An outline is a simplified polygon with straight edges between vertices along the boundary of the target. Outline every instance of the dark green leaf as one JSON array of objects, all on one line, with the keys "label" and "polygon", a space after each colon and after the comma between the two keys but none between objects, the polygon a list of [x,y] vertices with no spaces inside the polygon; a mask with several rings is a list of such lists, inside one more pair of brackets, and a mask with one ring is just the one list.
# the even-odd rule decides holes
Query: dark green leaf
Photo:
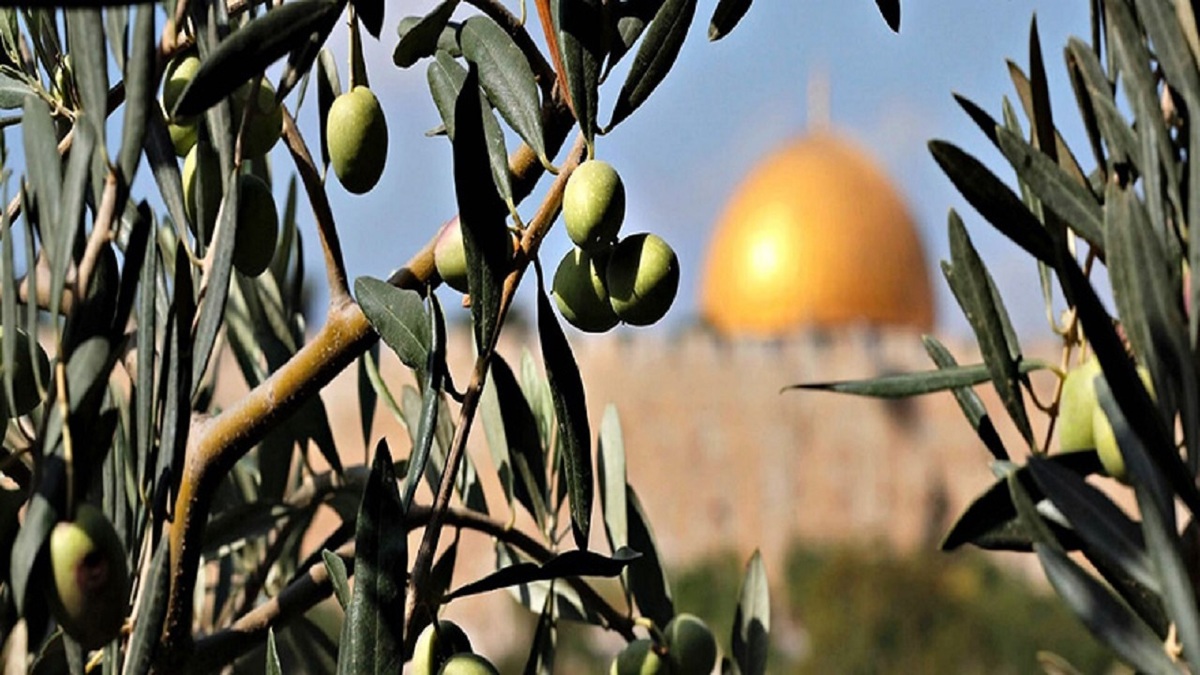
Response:
[{"label": "dark green leaf", "polygon": [[[206,274],[207,282],[196,325],[193,345],[192,380],[194,396],[203,382],[203,375],[210,361],[224,317],[233,270],[233,258],[236,236],[239,190],[234,188],[237,182],[232,171],[223,171],[224,196],[218,211],[218,221],[212,244],[212,263]],[[202,171],[198,171],[196,190],[203,195]],[[223,151],[221,161],[223,167],[226,162],[226,156]],[[225,142],[228,150],[229,139],[227,135]],[[197,199],[198,205],[205,200]]]},{"label": "dark green leaf", "polygon": [[1053,267],[1055,262],[1052,240],[1041,224],[1015,194],[979,161],[948,142],[935,140],[930,142],[929,146],[934,158],[958,190],[977,211],[999,231],[1035,258]]},{"label": "dark green leaf", "polygon": [[[514,479],[508,439],[495,381],[496,361],[502,361],[499,355],[494,355],[490,364],[492,375],[485,380],[479,401],[478,415],[481,419],[492,459],[509,508],[513,506],[514,492]],[[507,369],[506,363],[503,368]]]},{"label": "dark green leaf", "polygon": [[391,675],[400,672],[404,662],[403,637],[405,578],[407,566],[407,550],[403,510],[396,484],[391,455],[384,441],[378,445],[359,511],[356,528],[355,584],[342,633],[337,671],[344,675],[355,674]]},{"label": "dark green leaf", "polygon": [[26,96],[35,94],[29,85],[24,81],[8,74],[0,73],[0,109],[16,109],[23,107]]},{"label": "dark green leaf", "polygon": [[[18,532],[10,552],[10,577],[8,581],[18,614],[24,616],[37,584],[31,584],[39,568],[36,561],[41,551],[60,515],[57,507],[51,504],[42,492],[37,492],[30,500],[21,527]],[[61,463],[58,468],[61,476],[62,467]],[[43,478],[42,485],[48,482]]]},{"label": "dark green leaf", "polygon": [[[557,618],[590,623],[596,625],[604,625],[603,621],[593,608],[584,604],[578,593],[571,585],[552,580],[542,580],[507,587],[507,591],[523,606],[533,612],[540,612],[549,601],[555,605],[553,610]],[[499,570],[529,561],[510,545],[497,541],[495,569]]]},{"label": "dark green leaf", "polygon": [[[490,376],[485,386],[484,396],[491,392],[494,419],[489,424],[485,409],[485,432],[489,426],[497,427],[488,436],[490,445],[493,438],[504,445],[503,456],[509,467],[508,473],[512,494],[526,508],[539,524],[544,523],[547,509],[545,503],[547,492],[546,471],[537,421],[510,367],[498,353],[490,360]],[[505,480],[503,470],[500,479]]]},{"label": "dark green leaf", "polygon": [[[987,365],[980,365],[944,367],[936,370],[883,376],[861,380],[798,384],[785,387],[785,391],[794,389],[815,390],[869,397],[891,399],[904,398],[972,386],[988,381],[991,376]],[[1017,364],[1017,371],[1023,374],[1047,368],[1048,364],[1040,360],[1023,360]]]},{"label": "dark green leaf", "polygon": [[610,5],[610,10],[616,14],[616,31],[611,37],[611,42],[604,72],[604,78],[638,40],[663,3],[663,0],[634,0],[630,2],[619,3],[614,7]]},{"label": "dark green leaf", "polygon": [[719,0],[709,24],[708,37],[709,41],[717,41],[732,31],[750,7],[752,0]]},{"label": "dark green leaf", "polygon": [[432,56],[443,42],[443,34],[448,25],[450,17],[459,4],[459,0],[442,0],[430,13],[420,19],[405,30],[405,20],[400,23],[400,38],[393,54],[393,61],[397,67],[406,68],[416,63],[420,58]]},{"label": "dark green leaf", "polygon": [[[59,249],[65,245],[60,244],[57,228],[62,201],[62,163],[58,153],[54,126],[47,105],[39,99],[30,96],[25,99],[22,130],[26,167],[26,182],[28,193],[32,200],[40,233],[47,256],[51,261],[60,258]],[[30,204],[25,204],[25,210],[30,213]]]},{"label": "dark green leaf", "polygon": [[666,0],[659,9],[647,32],[619,94],[609,123],[605,130],[610,130],[631,114],[644,103],[666,76],[676,60],[690,27],[696,8],[696,0]]},{"label": "dark green leaf", "polygon": [[385,0],[352,0],[352,3],[359,19],[372,37],[379,39],[384,19],[385,4]]},{"label": "dark green leaf", "polygon": [[552,12],[567,82],[567,90],[571,107],[590,148],[598,125],[598,92],[601,66],[606,52],[603,17],[603,9],[599,0],[551,0]]},{"label": "dark green leaf", "polygon": [[1024,405],[1020,387],[1018,363],[1014,357],[1015,346],[1010,343],[1008,336],[1011,331],[1002,305],[996,302],[993,284],[958,215],[952,210],[949,220],[949,234],[953,265],[952,271],[947,270],[948,281],[975,334],[985,363],[991,375],[991,379],[1003,403],[1025,439],[1032,445],[1033,433]]},{"label": "dark green leaf", "polygon": [[544,163],[548,165],[541,121],[541,107],[534,75],[526,57],[510,36],[490,18],[481,15],[472,17],[463,24],[460,37],[464,56],[478,67],[480,86],[503,117]]},{"label": "dark green leaf", "polygon": [[581,549],[587,550],[594,490],[589,426],[584,387],[571,348],[564,335],[544,290],[539,267],[537,322],[543,357],[556,414],[559,446],[565,474],[560,478],[566,482],[569,496],[572,527],[576,544]]},{"label": "dark green leaf", "polygon": [[632,486],[627,484],[626,493],[629,546],[643,555],[630,564],[627,573],[628,583],[641,614],[654,621],[656,625],[665,626],[675,614],[670,586],[649,521]]},{"label": "dark green leaf", "polygon": [[105,120],[107,116],[107,96],[108,92],[107,53],[102,16],[99,6],[67,10],[66,21],[72,59],[72,69],[80,94],[82,110],[95,129],[99,145],[105,145]]},{"label": "dark green leaf", "polygon": [[1056,161],[1031,146],[1018,136],[1003,128],[997,128],[997,144],[1016,171],[1021,181],[1029,187],[1045,207],[1050,209],[1073,230],[1095,248],[1103,250],[1104,242],[1103,214],[1100,203],[1089,189],[1066,173]]},{"label": "dark green leaf", "polygon": [[1160,589],[1150,559],[1146,552],[1139,527],[1101,491],[1090,484],[1079,474],[1038,456],[1033,456],[1028,460],[1033,477],[1045,495],[1050,499],[1080,536],[1091,557],[1100,556],[1123,571],[1139,583],[1155,592]]},{"label": "dark green leaf", "polygon": [[[369,447],[371,442],[371,432],[378,402],[378,395],[371,381],[368,371],[368,356],[364,354],[357,361],[358,404],[360,415],[361,430],[363,435],[364,447]],[[378,359],[378,343],[374,343],[368,350],[371,358]]]},{"label": "dark green leaf", "polygon": [[[969,542],[983,549],[1029,551],[1033,540],[1027,528],[1019,521],[1006,478],[1001,478],[973,501],[953,525],[941,543],[940,548],[949,552]],[[1095,451],[1081,451],[1050,456],[1046,461],[1054,463],[1075,474],[1085,476],[1103,470]],[[1043,498],[1040,488],[1031,478],[1027,467],[1014,468],[1026,491],[1035,502]],[[1070,551],[1078,547],[1071,532],[1050,521],[1049,526],[1057,541]]]},{"label": "dark green leaf", "polygon": [[385,343],[393,350],[404,365],[418,371],[425,371],[432,338],[429,328],[429,317],[420,294],[413,290],[401,289],[371,277],[359,277],[355,282],[355,294],[364,313]]},{"label": "dark green leaf", "polygon": [[152,4],[138,8],[134,26],[132,56],[126,62],[124,77],[126,97],[125,114],[119,161],[119,165],[126,184],[132,183],[144,146],[148,118],[155,103],[154,93],[155,15],[155,10]]},{"label": "dark green leaf", "polygon": [[293,0],[274,9],[253,20],[221,42],[203,61],[200,69],[179,100],[174,111],[167,111],[173,116],[192,116],[201,113],[265,70],[270,65],[307,41],[310,35],[329,23],[330,15],[340,15],[345,0]]},{"label": "dark green leaf", "polygon": [[[412,454],[409,459],[402,502],[405,511],[410,508],[422,474],[427,472],[427,466],[434,444],[438,423],[439,403],[443,393],[432,383],[432,379],[428,377],[422,396],[417,432],[414,438]],[[434,467],[428,467],[436,473],[430,475],[431,488],[436,494],[440,481],[440,474],[444,469],[445,455],[449,450],[448,445],[442,444],[439,450],[439,460]]]},{"label": "dark green leaf", "polygon": [[1126,467],[1134,485],[1142,521],[1142,532],[1162,589],[1160,595],[1185,650],[1200,648],[1200,619],[1194,599],[1194,588],[1180,551],[1175,518],[1175,501],[1159,470],[1152,461],[1142,440],[1130,425],[1127,417],[1105,381],[1098,377],[1095,385],[1099,403],[1111,426]]},{"label": "dark green leaf", "polygon": [[502,568],[476,581],[461,587],[446,595],[445,601],[508,587],[546,580],[585,576],[608,577],[618,576],[631,562],[639,558],[641,554],[628,548],[618,549],[611,558],[594,552],[580,550],[568,551],[553,557],[540,565],[532,563],[519,563]]},{"label": "dark green leaf", "polygon": [[337,600],[344,611],[350,606],[352,595],[348,580],[347,568],[344,560],[334,552],[325,549],[320,552]]},{"label": "dark green leaf", "polygon": [[453,145],[455,191],[466,253],[473,325],[476,344],[481,351],[489,350],[499,332],[499,316],[503,283],[511,267],[512,243],[505,222],[507,208],[496,188],[490,163],[479,92],[479,74],[476,66],[472,64],[455,103],[455,133]]},{"label": "dark green leaf", "polygon": [[1177,667],[1167,655],[1161,642],[1151,629],[1111,595],[1102,585],[1059,550],[1051,546],[1035,545],[1035,550],[1051,584],[1062,599],[1100,640],[1136,668],[1148,672],[1177,672]]},{"label": "dark green leaf", "polygon": [[[97,147],[95,127],[87,123],[76,126],[76,133],[63,181],[62,201],[58,213],[59,221],[53,225],[55,246],[49,261],[51,266],[50,311],[53,315],[58,313],[68,271],[72,264],[76,238],[80,235],[92,154]],[[47,230],[47,222],[42,220],[43,235]]]},{"label": "dark green leaf", "polygon": [[763,675],[766,671],[769,646],[770,620],[770,602],[766,571],[760,552],[756,550],[748,562],[733,625],[731,644],[734,661],[743,675]]},{"label": "dark green leaf", "polygon": [[[1003,461],[1009,459],[1008,453],[993,424],[990,417],[979,396],[970,387],[954,388],[954,395],[961,409],[971,425],[995,459]],[[928,354],[939,368],[953,368],[959,366],[947,348],[932,336],[924,335],[922,341]]]}]

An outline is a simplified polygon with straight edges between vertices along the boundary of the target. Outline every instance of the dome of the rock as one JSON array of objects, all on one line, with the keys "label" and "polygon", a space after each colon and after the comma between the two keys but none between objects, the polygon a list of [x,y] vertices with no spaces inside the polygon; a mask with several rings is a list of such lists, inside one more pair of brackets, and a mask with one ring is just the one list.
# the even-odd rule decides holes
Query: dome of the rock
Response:
[{"label": "dome of the rock", "polygon": [[866,152],[840,136],[823,131],[801,137],[767,157],[749,175],[731,198],[710,242],[701,283],[699,303],[703,319],[721,334],[732,336],[778,337],[801,328],[863,324],[931,330],[933,322],[933,298],[928,270],[917,229],[908,209],[889,179]]}]

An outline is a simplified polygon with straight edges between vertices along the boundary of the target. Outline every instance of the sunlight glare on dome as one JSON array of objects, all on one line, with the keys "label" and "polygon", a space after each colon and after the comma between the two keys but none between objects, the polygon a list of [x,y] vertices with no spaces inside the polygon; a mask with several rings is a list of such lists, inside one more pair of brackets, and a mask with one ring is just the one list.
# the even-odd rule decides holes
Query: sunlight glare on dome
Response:
[{"label": "sunlight glare on dome", "polygon": [[821,131],[801,137],[766,158],[739,186],[714,230],[701,282],[700,306],[703,319],[722,334],[776,337],[806,326],[828,327],[858,323],[901,326],[928,332],[933,324],[933,298],[926,262],[915,225],[897,191],[866,152],[837,135]]}]

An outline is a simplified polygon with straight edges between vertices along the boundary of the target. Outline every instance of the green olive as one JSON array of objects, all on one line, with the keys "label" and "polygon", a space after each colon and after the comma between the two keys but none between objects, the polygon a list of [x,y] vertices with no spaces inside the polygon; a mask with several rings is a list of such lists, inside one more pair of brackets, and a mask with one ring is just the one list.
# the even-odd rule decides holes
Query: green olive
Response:
[{"label": "green olive", "polygon": [[664,631],[668,645],[668,657],[673,673],[711,673],[717,662],[717,645],[714,635],[705,622],[692,614],[682,613],[672,619],[667,625]]},{"label": "green olive", "polygon": [[[1114,430],[1102,406],[1097,403],[1092,414],[1092,434],[1096,451],[1107,475],[1122,482],[1128,482],[1128,476],[1122,453],[1116,438]],[[1151,376],[1148,370],[1142,366],[1138,366],[1137,371],[1151,396],[1156,397]]]},{"label": "green olive", "polygon": [[671,671],[669,662],[654,650],[653,642],[648,639],[639,639],[630,643],[614,658],[609,671],[609,675],[666,675]]},{"label": "green olive", "polygon": [[471,645],[469,639],[459,626],[448,620],[439,620],[436,627],[432,624],[425,627],[416,640],[413,655],[413,675],[436,675],[447,661],[457,654],[471,653]]},{"label": "green olive", "polygon": [[167,128],[173,146],[177,156],[186,156],[190,150],[194,147],[198,139],[198,121],[193,120],[187,123],[180,123],[172,122],[168,123]]},{"label": "green olive", "polygon": [[[11,335],[15,336],[15,350],[13,366],[13,393],[15,398],[10,404],[4,387],[0,383],[0,404],[3,408],[5,417],[14,417],[24,415],[30,412],[42,402],[42,397],[38,386],[39,380],[44,388],[50,384],[50,368],[46,353],[26,332],[15,328]],[[0,341],[9,339],[1,327],[0,328]],[[4,367],[0,363],[0,374]],[[33,361],[36,360],[36,372]],[[31,353],[31,346],[35,351]]]},{"label": "green olive", "polygon": [[641,233],[621,240],[614,249],[607,263],[606,282],[612,308],[620,319],[626,323],[637,326],[650,325],[660,320],[670,308],[677,292],[680,274],[677,257],[669,245],[656,234]]},{"label": "green olive", "polygon": [[239,178],[238,214],[233,259],[234,266],[243,274],[252,277],[262,274],[269,266],[274,257],[278,232],[278,218],[275,201],[270,188],[262,179],[250,174],[243,174]]},{"label": "green olive", "polygon": [[1063,382],[1057,421],[1059,444],[1061,451],[1074,451],[1094,448],[1094,444],[1092,419],[1094,411],[1098,408],[1097,396],[1093,385],[1093,379],[1102,372],[1099,362],[1093,357],[1068,372]]},{"label": "green olive", "polygon": [[78,507],[74,521],[57,523],[50,534],[49,555],[54,581],[54,591],[51,595],[51,607],[55,617],[65,632],[89,650],[99,648],[118,636],[124,620],[129,590],[129,577],[124,548],[114,528],[101,511],[87,503]]},{"label": "green olive", "polygon": [[368,87],[356,86],[352,90],[337,97],[331,105],[327,119],[327,141],[330,160],[336,176],[348,192],[361,195],[371,190],[378,182],[383,172],[387,156],[388,138],[386,118],[376,97]]},{"label": "green olive", "polygon": [[552,291],[561,315],[572,325],[586,332],[600,333],[612,329],[619,321],[611,306],[603,275],[604,265],[585,250],[575,246],[561,261],[554,275]]},{"label": "green olive", "polygon": [[251,95],[252,81],[238,89],[233,99],[232,111],[235,128],[240,127],[248,103],[253,105],[242,138],[242,158],[251,158],[263,156],[272,149],[281,136],[283,119],[281,106],[276,100],[276,91],[265,78],[258,78],[258,84]]},{"label": "green olive", "polygon": [[592,250],[608,246],[616,237],[623,222],[625,210],[625,191],[620,176],[610,164],[599,160],[589,160],[579,165],[570,176],[564,191],[562,209],[565,228],[572,241],[582,249]]},{"label": "green olive", "polygon": [[462,293],[468,293],[468,279],[465,246],[460,222],[457,216],[448,223],[439,236],[435,245],[434,258],[436,270],[443,281],[452,288]]},{"label": "green olive", "polygon": [[453,656],[443,664],[439,671],[439,675],[499,675],[499,671],[487,660],[479,655],[467,653],[460,653]]},{"label": "green olive", "polygon": [[201,62],[195,51],[187,51],[171,60],[164,73],[162,98],[165,111],[170,116],[182,95],[200,69]]},{"label": "green olive", "polygon": [[[204,245],[210,244],[223,193],[219,158],[209,145],[204,153],[199,143],[188,152],[183,164],[182,177],[185,210],[192,231]],[[198,206],[202,202],[204,206],[204,223],[199,223]],[[203,188],[197,190],[198,174],[203,174]]]}]

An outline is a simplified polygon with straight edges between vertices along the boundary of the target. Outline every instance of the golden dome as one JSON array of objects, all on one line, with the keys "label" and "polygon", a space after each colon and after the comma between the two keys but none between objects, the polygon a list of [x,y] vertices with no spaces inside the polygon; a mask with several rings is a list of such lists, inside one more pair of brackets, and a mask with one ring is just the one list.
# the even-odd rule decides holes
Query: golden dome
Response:
[{"label": "golden dome", "polygon": [[893,185],[864,151],[835,135],[825,132],[804,136],[771,155],[746,178],[729,203],[711,242],[702,280],[700,307],[703,318],[722,334],[774,337],[804,326],[833,326],[858,322],[909,327],[928,332],[933,326],[933,299],[927,267],[915,224]]}]

